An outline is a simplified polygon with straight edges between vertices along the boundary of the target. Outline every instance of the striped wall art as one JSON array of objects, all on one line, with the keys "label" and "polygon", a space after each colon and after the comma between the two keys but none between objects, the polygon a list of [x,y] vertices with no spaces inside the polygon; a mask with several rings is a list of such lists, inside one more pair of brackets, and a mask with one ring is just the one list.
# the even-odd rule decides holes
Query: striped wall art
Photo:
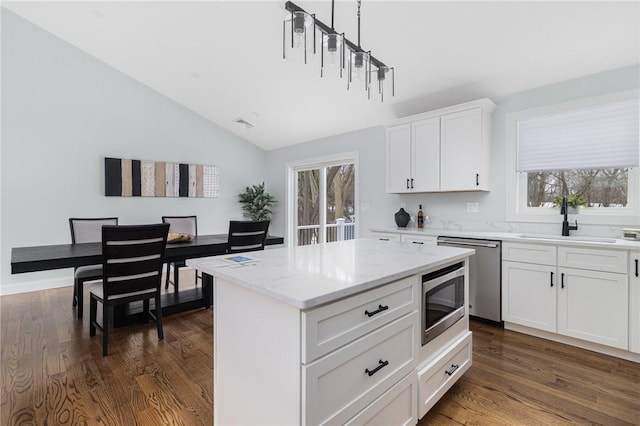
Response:
[{"label": "striped wall art", "polygon": [[214,198],[218,197],[219,189],[219,168],[215,166],[139,160],[133,160],[105,157],[105,196],[141,197],[171,197]]}]

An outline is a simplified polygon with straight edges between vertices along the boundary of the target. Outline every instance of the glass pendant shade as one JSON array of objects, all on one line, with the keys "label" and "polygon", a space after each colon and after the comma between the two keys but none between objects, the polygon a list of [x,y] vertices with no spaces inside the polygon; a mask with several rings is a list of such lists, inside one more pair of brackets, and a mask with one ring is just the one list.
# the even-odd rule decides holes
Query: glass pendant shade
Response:
[{"label": "glass pendant shade", "polygon": [[358,51],[350,51],[348,68],[349,76],[347,88],[350,90],[352,89],[368,91],[371,81],[371,66],[370,55],[368,52]]},{"label": "glass pendant shade", "polygon": [[283,58],[290,60],[297,63],[309,63],[315,53],[315,34],[314,25],[315,21],[314,16],[302,11],[296,11],[289,14],[283,23]]},{"label": "glass pendant shade", "polygon": [[345,46],[343,34],[331,33],[333,34],[322,34],[321,70],[321,77],[342,78],[344,73],[345,61],[344,52]]},{"label": "glass pendant shade", "polygon": [[369,88],[369,98],[377,99],[383,102],[387,98],[395,96],[394,77],[394,68],[385,66],[382,66],[378,68],[373,68],[370,74],[371,76],[371,84]]}]

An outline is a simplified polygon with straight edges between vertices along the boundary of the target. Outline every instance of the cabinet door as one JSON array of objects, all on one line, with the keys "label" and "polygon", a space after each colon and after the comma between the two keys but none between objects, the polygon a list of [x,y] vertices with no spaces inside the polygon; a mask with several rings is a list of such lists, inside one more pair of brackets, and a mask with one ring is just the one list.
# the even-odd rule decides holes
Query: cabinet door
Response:
[{"label": "cabinet door", "polygon": [[623,349],[628,349],[628,275],[604,272],[582,270],[562,267],[557,269],[560,275],[558,281],[558,333],[565,335]]},{"label": "cabinet door", "polygon": [[640,353],[640,251],[634,252],[630,252],[629,273],[629,301],[629,335],[630,339],[629,344],[629,349],[633,352]]},{"label": "cabinet door", "polygon": [[418,121],[412,124],[412,139],[413,143],[412,158],[412,166],[413,190],[419,192],[425,192],[438,191],[440,188],[440,117]]},{"label": "cabinet door", "polygon": [[482,134],[482,112],[480,108],[441,116],[441,191],[456,191],[486,189],[480,186],[480,181],[489,178],[482,169],[485,161]]},{"label": "cabinet door", "polygon": [[534,328],[556,333],[556,292],[557,278],[555,274],[556,268],[552,266],[503,261],[502,266],[503,279],[502,286],[502,316],[504,321],[510,322]]},{"label": "cabinet door", "polygon": [[387,128],[386,153],[386,188],[387,192],[396,193],[411,192],[410,186],[411,172],[411,124],[406,124]]}]

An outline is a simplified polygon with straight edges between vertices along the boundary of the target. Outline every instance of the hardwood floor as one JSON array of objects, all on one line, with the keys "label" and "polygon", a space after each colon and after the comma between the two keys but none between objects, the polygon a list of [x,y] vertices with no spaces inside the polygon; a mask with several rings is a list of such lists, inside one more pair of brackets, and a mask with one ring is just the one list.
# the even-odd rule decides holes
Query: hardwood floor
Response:
[{"label": "hardwood floor", "polygon": [[[165,339],[159,343],[153,323],[116,329],[110,340],[110,355],[102,358],[100,336],[89,338],[87,321],[77,320],[71,307],[72,287],[0,297],[1,392],[0,419],[2,425],[60,425],[64,424],[145,425],[212,425],[213,387],[212,310],[198,310],[164,318]],[[474,365],[421,421],[419,425],[542,425],[567,424],[640,425],[640,365],[630,362],[519,334],[473,321]],[[192,271],[186,271],[181,276],[181,288],[193,282]]]}]

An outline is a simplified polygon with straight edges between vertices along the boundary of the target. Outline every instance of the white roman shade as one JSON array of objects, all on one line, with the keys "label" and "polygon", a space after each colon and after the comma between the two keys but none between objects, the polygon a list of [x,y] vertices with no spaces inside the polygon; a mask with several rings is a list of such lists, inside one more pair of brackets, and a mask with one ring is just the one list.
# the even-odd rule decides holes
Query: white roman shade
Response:
[{"label": "white roman shade", "polygon": [[639,166],[640,160],[640,100],[632,99],[582,108],[539,117],[519,120],[517,124],[517,171],[522,172],[579,169],[620,168]]}]

